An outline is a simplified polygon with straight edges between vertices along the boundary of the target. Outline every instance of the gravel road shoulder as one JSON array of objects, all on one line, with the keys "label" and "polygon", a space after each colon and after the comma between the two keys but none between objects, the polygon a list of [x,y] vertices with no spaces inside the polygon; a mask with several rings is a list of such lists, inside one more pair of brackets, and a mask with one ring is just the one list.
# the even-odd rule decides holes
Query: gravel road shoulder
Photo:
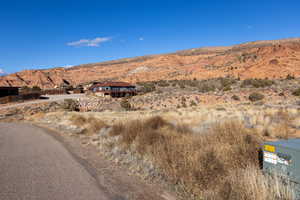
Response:
[{"label": "gravel road shoulder", "polygon": [[156,185],[151,185],[144,182],[130,173],[128,170],[116,165],[116,164],[102,158],[99,152],[92,146],[83,145],[81,141],[78,137],[73,137],[69,135],[65,134],[58,133],[57,131],[50,129],[46,127],[38,126],[44,129],[47,133],[57,140],[62,143],[67,150],[87,169],[103,188],[102,189],[113,197],[112,199],[117,200],[176,200],[173,194],[171,194],[160,187]]}]

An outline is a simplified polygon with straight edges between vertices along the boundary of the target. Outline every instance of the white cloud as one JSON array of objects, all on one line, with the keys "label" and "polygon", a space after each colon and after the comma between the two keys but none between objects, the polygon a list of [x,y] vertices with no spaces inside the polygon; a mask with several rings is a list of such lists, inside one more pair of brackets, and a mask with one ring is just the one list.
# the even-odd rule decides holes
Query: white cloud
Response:
[{"label": "white cloud", "polygon": [[0,75],[6,74],[6,72],[2,69],[0,67]]},{"label": "white cloud", "polygon": [[140,37],[139,40],[142,41],[145,39],[142,37]]},{"label": "white cloud", "polygon": [[75,65],[65,65],[60,67],[64,68],[70,68],[74,66]]},{"label": "white cloud", "polygon": [[99,47],[100,43],[106,42],[111,40],[111,37],[96,37],[98,38],[90,39],[80,39],[80,40],[67,43],[68,46],[82,46],[95,47]]}]

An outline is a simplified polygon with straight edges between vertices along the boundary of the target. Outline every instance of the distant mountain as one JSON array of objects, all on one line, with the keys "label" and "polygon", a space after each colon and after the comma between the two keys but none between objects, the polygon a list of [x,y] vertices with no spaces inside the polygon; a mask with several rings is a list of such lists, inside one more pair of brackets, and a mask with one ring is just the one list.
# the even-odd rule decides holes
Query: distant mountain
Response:
[{"label": "distant mountain", "polygon": [[133,82],[145,81],[179,79],[203,79],[228,76],[239,77],[242,79],[251,78],[267,78],[272,79],[283,78],[289,75],[300,76],[300,38],[288,39],[279,40],[250,42],[238,45],[223,47],[213,47],[197,48],[166,54],[144,56],[97,63],[87,64],[66,68],[56,68],[44,70],[28,70],[0,77],[0,86],[10,85],[13,86],[32,86],[36,85],[45,88],[52,88],[60,85],[67,81],[74,85],[95,81],[113,80]]}]

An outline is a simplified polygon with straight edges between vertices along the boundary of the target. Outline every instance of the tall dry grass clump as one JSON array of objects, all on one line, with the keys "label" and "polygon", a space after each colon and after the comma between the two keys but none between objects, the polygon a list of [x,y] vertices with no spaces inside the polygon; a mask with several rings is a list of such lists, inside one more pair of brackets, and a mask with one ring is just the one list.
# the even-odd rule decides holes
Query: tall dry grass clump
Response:
[{"label": "tall dry grass clump", "polygon": [[[169,178],[171,181],[185,185],[188,192],[202,196],[204,195],[203,191],[213,191],[218,194],[225,185],[224,181],[229,174],[231,170],[235,169],[244,168],[250,164],[257,166],[259,165],[258,155],[258,151],[260,143],[260,138],[256,135],[252,134],[239,123],[229,122],[216,125],[211,132],[200,134],[179,134],[173,130],[162,133],[164,135],[163,139],[154,144],[150,152],[153,156],[155,161]],[[211,195],[205,197],[207,198]]]},{"label": "tall dry grass clump", "polygon": [[145,120],[135,120],[128,122],[120,123],[120,122],[112,126],[112,129],[110,133],[111,136],[121,135],[122,136],[120,141],[125,147],[129,147],[134,143],[136,147],[136,149],[140,154],[144,154],[147,146],[150,146],[160,139],[163,136],[158,130],[163,127],[167,126],[171,126],[170,124],[165,121],[165,120],[158,116]]},{"label": "tall dry grass clump", "polygon": [[291,200],[295,199],[295,193],[292,184],[288,182],[284,182],[276,175],[273,176],[263,175],[261,171],[257,169],[258,168],[254,166],[250,166],[243,169],[239,169],[230,173],[230,174],[227,178],[225,187],[222,189],[224,190],[222,194],[224,199],[241,200],[272,200],[276,199],[287,200]]},{"label": "tall dry grass clump", "polygon": [[103,121],[97,118],[90,116],[88,117],[77,114],[75,114],[70,117],[70,121],[75,125],[79,127],[83,128],[82,134],[84,134],[91,135],[96,133],[103,128],[109,127],[103,122]]},{"label": "tall dry grass clump", "polygon": [[[263,180],[263,176],[258,173],[259,167],[259,150],[262,140],[260,135],[245,128],[242,123],[231,121],[215,125],[210,131],[202,133],[194,133],[185,125],[172,125],[160,117],[154,117],[147,120],[136,120],[124,123],[119,123],[113,126],[111,135],[120,135],[120,143],[143,156],[147,155],[160,170],[166,180],[183,188],[185,192],[206,199],[254,199],[256,198],[241,195],[251,192],[258,196],[260,192],[259,187],[255,188],[241,187],[241,181],[247,181],[247,177],[241,177],[240,180],[231,178],[238,175],[232,175],[239,170],[246,169],[250,166],[257,170],[255,174],[251,174],[254,182]],[[272,191],[269,187],[265,193]],[[224,195],[229,192],[231,195]],[[280,190],[283,195],[285,193]]]},{"label": "tall dry grass clump", "polygon": [[273,123],[267,127],[264,131],[263,135],[267,137],[266,138],[287,139],[296,131],[290,127],[292,122],[295,118],[292,114],[287,111],[289,110],[281,109],[280,110],[272,115],[268,115]]}]

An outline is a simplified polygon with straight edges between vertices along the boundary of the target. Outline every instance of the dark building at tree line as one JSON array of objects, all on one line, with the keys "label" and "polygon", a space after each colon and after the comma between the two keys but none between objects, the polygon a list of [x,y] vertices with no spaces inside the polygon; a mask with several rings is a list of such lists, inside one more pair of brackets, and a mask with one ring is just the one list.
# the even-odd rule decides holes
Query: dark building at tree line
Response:
[{"label": "dark building at tree line", "polygon": [[0,98],[2,97],[11,96],[15,96],[19,95],[19,88],[17,87],[0,87]]}]

